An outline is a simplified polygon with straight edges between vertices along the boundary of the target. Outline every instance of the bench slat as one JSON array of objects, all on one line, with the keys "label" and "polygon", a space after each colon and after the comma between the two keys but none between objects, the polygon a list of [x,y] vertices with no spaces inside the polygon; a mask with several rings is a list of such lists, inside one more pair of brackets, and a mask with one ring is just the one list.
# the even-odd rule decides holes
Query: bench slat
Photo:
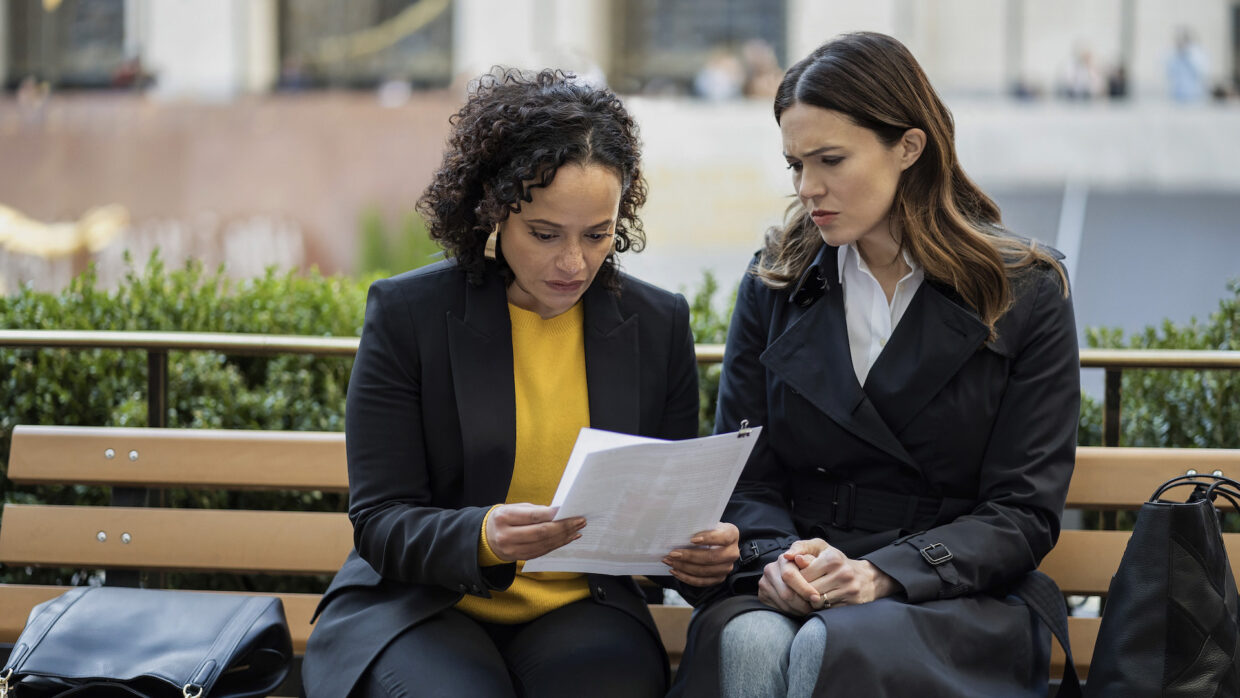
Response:
[{"label": "bench slat", "polygon": [[[348,491],[344,433],[334,432],[284,432],[233,430],[39,426],[19,425],[14,429],[10,454],[8,478],[19,484],[64,484],[107,485],[162,488],[181,487],[237,489]],[[104,454],[109,448],[115,454],[109,459]],[[137,452],[137,460],[130,461],[130,452]]]},{"label": "bench slat", "polygon": [[687,631],[692,611],[690,607],[678,606],[650,605],[649,608],[658,629],[671,663],[674,668],[682,657],[685,647],[687,636]]},{"label": "bench slat", "polygon": [[58,596],[71,588],[62,586],[18,585],[0,584],[0,643],[14,643],[23,628],[33,607]]},{"label": "bench slat", "polygon": [[[1078,447],[1076,465],[1069,487],[1067,506],[1071,508],[1094,509],[1138,509],[1160,484],[1191,469],[1206,474],[1219,470],[1225,475],[1240,479],[1240,449],[1190,449],[1099,447]],[[1177,488],[1167,496],[1184,501],[1190,488]],[[1231,507],[1224,498],[1218,498],[1219,507]]]},{"label": "bench slat", "polygon": [[[352,547],[352,528],[345,514],[325,512],[294,512],[33,505],[6,504],[0,529],[0,562],[21,565],[98,567],[166,570],[312,574],[334,574]],[[131,543],[122,543],[122,533],[130,533]],[[100,530],[108,536],[104,543],[96,539]]]},{"label": "bench slat", "polygon": [[[1130,535],[1129,531],[1088,531],[1066,530],[1061,532],[1059,542],[1043,561],[1040,569],[1055,580],[1065,594],[1105,595],[1109,587],[1111,579],[1118,567]],[[1234,562],[1240,559],[1240,534],[1226,533],[1223,537],[1229,560]]]},{"label": "bench slat", "polygon": [[[1100,618],[1070,617],[1069,622],[1069,638],[1078,675],[1082,679],[1087,678],[1089,665],[1092,656],[1100,623]],[[1066,658],[1057,641],[1052,638],[1052,652],[1050,674],[1051,678],[1057,678],[1061,677]]]},{"label": "bench slat", "polygon": [[[62,586],[15,585],[0,584],[0,643],[14,643],[20,634],[34,606],[56,597],[72,588]],[[304,654],[306,641],[312,628],[310,620],[320,598],[319,594],[280,594],[254,593],[247,595],[280,598],[283,602],[295,653]],[[212,592],[217,593],[241,593],[237,592]]]}]

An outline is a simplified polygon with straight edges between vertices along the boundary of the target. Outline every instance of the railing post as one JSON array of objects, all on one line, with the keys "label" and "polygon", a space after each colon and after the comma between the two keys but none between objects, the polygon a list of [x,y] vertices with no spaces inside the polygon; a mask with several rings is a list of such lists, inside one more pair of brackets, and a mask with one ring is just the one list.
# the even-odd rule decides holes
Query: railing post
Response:
[{"label": "railing post", "polygon": [[[167,397],[168,351],[151,349],[147,351],[148,391],[148,427],[167,427]],[[112,491],[111,504],[115,506],[139,507],[148,506],[149,491],[144,488],[128,488],[114,487]],[[109,570],[107,574],[107,586],[135,587],[142,586],[143,574],[136,570]],[[141,459],[141,454],[134,452],[126,457]]]},{"label": "railing post", "polygon": [[1105,373],[1105,383],[1103,429],[1103,445],[1109,447],[1120,446],[1120,428],[1122,369],[1118,368],[1106,368]]},{"label": "railing post", "polygon": [[168,352],[163,350],[148,350],[147,356],[148,372],[148,427],[167,427]]},{"label": "railing post", "polygon": [[[1105,381],[1103,427],[1103,445],[1107,447],[1118,447],[1120,442],[1120,412],[1122,376],[1122,368],[1108,367],[1105,371]],[[1112,531],[1118,527],[1118,517],[1116,511],[1105,511],[1102,515],[1102,528]]]}]

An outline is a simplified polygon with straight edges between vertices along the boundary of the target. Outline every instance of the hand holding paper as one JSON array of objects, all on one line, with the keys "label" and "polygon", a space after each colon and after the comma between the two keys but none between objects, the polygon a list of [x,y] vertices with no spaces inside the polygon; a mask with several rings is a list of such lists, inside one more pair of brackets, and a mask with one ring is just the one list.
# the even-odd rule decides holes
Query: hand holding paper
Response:
[{"label": "hand holding paper", "polygon": [[678,549],[671,552],[662,561],[671,568],[669,573],[680,581],[695,586],[705,587],[723,582],[731,571],[735,562],[739,557],[739,531],[734,524],[721,522],[713,529],[693,536],[690,541],[695,547]]},{"label": "hand holding paper", "polygon": [[562,546],[580,536],[579,532],[587,522],[580,517],[565,519],[555,519],[555,509],[527,503],[515,503],[497,506],[486,519],[486,534],[487,544],[499,559],[510,562],[522,559],[535,558]]},{"label": "hand holding paper", "polygon": [[[591,429],[581,431],[551,506],[560,506],[556,519],[584,517],[588,523],[577,540],[525,563],[525,572],[552,571],[661,575],[671,572],[663,560],[673,549],[689,547],[692,535],[714,530],[760,432],[760,427],[727,434],[682,441],[664,441]],[[722,528],[723,541],[731,534]]]}]

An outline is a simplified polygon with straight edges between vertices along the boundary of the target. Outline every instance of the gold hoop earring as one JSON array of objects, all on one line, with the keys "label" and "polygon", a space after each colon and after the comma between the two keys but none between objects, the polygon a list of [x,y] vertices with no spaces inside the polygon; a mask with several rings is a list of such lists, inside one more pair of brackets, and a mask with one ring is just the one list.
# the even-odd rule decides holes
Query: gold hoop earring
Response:
[{"label": "gold hoop earring", "polygon": [[498,243],[499,227],[499,223],[497,222],[486,241],[484,249],[484,257],[492,260],[496,259],[496,251]]}]

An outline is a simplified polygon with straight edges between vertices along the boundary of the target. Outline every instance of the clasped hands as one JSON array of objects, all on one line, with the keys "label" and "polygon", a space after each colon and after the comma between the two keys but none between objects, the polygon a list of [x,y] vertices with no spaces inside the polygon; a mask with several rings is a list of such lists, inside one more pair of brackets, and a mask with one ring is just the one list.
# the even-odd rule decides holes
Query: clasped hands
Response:
[{"label": "clasped hands", "polygon": [[868,561],[851,559],[822,539],[796,541],[774,561],[766,565],[758,586],[758,598],[765,604],[790,615],[801,616],[833,606],[861,604],[894,594],[899,587],[893,579]]},{"label": "clasped hands", "polygon": [[[579,538],[587,520],[581,517],[554,520],[556,508],[526,503],[503,504],[493,510],[487,520],[486,533],[487,543],[496,556],[505,561],[527,560],[539,557]],[[692,586],[709,586],[723,582],[739,557],[739,530],[731,523],[720,523],[712,529],[694,534],[689,542],[693,547],[680,548],[669,552],[662,561],[669,566],[673,577]]]}]

